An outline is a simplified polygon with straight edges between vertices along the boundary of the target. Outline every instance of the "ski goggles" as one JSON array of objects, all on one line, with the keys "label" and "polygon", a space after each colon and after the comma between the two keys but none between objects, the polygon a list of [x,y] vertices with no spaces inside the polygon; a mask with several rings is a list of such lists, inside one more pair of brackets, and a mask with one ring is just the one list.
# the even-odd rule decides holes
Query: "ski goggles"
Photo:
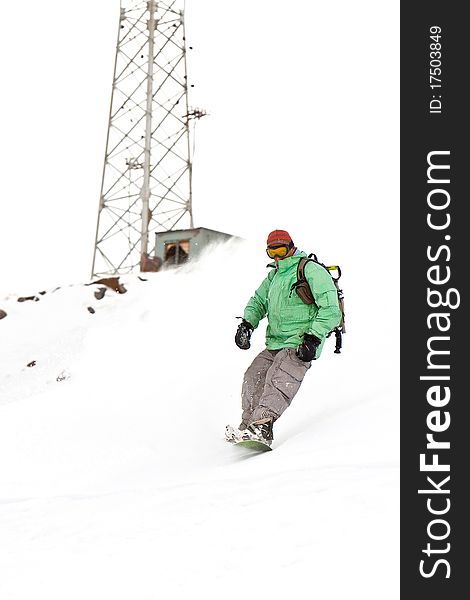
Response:
[{"label": "ski goggles", "polygon": [[269,247],[266,249],[267,255],[271,258],[277,258],[275,257],[281,258],[285,257],[289,251],[289,246],[287,245],[279,245],[281,246]]}]

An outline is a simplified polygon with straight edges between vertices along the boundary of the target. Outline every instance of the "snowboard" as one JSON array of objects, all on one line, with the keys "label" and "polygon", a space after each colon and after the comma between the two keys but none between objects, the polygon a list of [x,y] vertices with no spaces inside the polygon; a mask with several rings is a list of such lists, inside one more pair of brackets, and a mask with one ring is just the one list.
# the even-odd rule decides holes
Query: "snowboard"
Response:
[{"label": "snowboard", "polygon": [[238,446],[252,450],[263,452],[270,451],[273,449],[269,445],[257,440],[241,440],[233,443],[234,446]]}]

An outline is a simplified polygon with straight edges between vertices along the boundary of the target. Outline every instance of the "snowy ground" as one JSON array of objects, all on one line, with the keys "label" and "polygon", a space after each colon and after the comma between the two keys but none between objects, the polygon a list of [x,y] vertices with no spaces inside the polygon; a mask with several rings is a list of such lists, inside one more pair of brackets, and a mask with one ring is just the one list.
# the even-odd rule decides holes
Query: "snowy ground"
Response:
[{"label": "snowy ground", "polygon": [[0,308],[9,314],[0,323],[0,592],[1,600],[140,600],[202,598],[258,597],[272,600],[294,598],[395,600],[399,597],[398,348],[391,311],[378,340],[371,324],[388,306],[386,297],[379,306],[361,306],[359,292],[363,283],[350,271],[343,276],[349,328],[341,357],[334,355],[332,339],[310,371],[294,403],[277,424],[273,452],[252,456],[223,442],[224,424],[239,422],[239,393],[244,370],[263,346],[264,326],[255,332],[252,349],[243,353],[233,343],[237,320],[247,300],[264,275],[265,256],[254,258],[254,249],[247,243],[215,249],[200,263],[175,272],[148,275],[145,282],[133,276],[120,278],[129,291],[123,295],[108,291],[103,300],[94,299],[95,287],[78,283],[41,296],[38,302],[17,303],[17,295],[36,294],[40,289],[0,295]]}]

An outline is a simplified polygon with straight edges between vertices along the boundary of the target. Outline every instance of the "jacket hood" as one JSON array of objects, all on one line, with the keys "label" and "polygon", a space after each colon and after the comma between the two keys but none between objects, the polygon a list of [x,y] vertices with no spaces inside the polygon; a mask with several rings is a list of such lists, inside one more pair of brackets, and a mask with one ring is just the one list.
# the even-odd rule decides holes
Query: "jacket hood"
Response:
[{"label": "jacket hood", "polygon": [[275,268],[279,271],[283,271],[290,268],[292,265],[296,265],[301,257],[307,257],[306,252],[300,252],[296,254],[278,261],[276,265],[275,261],[268,263],[267,267]]}]

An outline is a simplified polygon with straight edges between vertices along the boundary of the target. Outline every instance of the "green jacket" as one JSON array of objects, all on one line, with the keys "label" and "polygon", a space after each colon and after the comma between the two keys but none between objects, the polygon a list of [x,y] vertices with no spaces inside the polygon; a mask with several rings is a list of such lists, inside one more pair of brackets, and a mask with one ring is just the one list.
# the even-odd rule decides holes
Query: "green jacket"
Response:
[{"label": "green jacket", "polygon": [[274,350],[282,348],[296,348],[301,342],[304,333],[313,334],[322,341],[317,351],[317,359],[320,355],[326,335],[340,323],[341,317],[336,288],[330,275],[322,266],[310,261],[305,265],[305,276],[310,286],[315,302],[310,305],[305,305],[294,290],[291,294],[291,287],[297,280],[297,266],[301,257],[305,257],[306,253],[302,252],[296,255],[279,260],[277,266],[273,263],[267,266],[274,267],[248,302],[244,312],[244,317],[255,329],[264,317],[268,316],[268,325],[266,333],[266,349]]}]

